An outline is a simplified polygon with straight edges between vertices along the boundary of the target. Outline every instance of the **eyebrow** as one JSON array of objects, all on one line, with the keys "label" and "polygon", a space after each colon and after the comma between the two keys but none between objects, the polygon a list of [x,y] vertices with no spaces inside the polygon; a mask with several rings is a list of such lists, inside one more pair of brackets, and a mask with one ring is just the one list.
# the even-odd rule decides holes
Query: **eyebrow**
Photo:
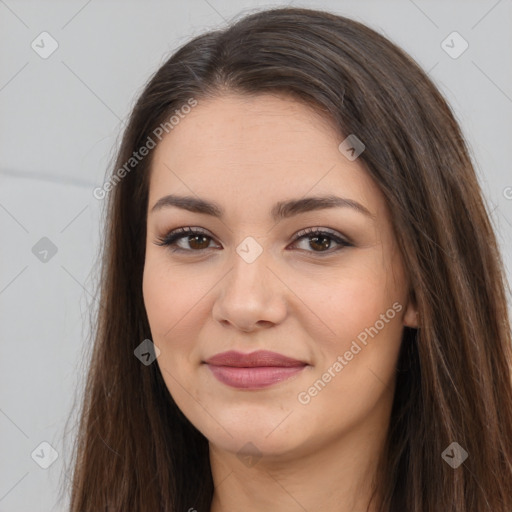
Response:
[{"label": "eyebrow", "polygon": [[[342,207],[346,208],[350,208],[375,220],[376,217],[365,207],[356,201],[332,195],[327,196],[311,197],[282,201],[275,204],[271,211],[271,216],[275,221],[288,218],[299,214],[317,210]],[[191,212],[209,215],[217,218],[222,219],[224,215],[224,210],[221,206],[214,202],[207,201],[198,197],[186,196],[179,196],[170,194],[160,198],[151,209],[151,213],[169,207],[177,207]]]}]

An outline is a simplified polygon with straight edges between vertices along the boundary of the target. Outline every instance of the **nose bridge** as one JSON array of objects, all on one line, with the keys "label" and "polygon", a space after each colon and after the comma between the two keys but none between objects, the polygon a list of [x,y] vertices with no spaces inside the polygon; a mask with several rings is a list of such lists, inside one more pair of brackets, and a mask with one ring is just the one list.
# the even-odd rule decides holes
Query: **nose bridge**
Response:
[{"label": "nose bridge", "polygon": [[233,269],[230,278],[230,287],[242,292],[246,289],[248,293],[261,293],[265,288],[267,284],[269,271],[267,267],[270,263],[269,250],[264,248],[262,244],[257,241],[252,237],[246,237],[235,249],[235,253],[233,256]]},{"label": "nose bridge", "polygon": [[278,287],[273,281],[278,281],[269,268],[271,264],[270,251],[264,250],[262,245],[255,241],[246,239],[236,247],[231,260],[231,270],[222,282],[220,292],[216,298],[213,314],[218,321],[228,322],[245,330],[259,322],[279,322],[286,309],[283,304],[279,307],[280,299]]}]

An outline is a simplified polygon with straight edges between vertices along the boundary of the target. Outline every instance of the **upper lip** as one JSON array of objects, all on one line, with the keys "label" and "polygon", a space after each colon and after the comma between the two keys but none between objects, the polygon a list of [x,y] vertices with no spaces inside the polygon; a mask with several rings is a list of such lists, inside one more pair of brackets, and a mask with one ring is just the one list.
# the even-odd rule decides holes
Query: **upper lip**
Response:
[{"label": "upper lip", "polygon": [[307,363],[270,351],[261,350],[247,354],[235,351],[229,351],[217,354],[204,361],[208,364],[216,366],[245,367],[286,367],[305,366]]}]

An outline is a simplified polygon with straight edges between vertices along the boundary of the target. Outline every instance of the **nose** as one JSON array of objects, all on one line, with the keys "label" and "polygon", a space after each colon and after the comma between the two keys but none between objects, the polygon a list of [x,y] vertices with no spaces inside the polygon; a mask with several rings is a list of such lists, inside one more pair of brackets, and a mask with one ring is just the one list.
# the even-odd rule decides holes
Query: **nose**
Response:
[{"label": "nose", "polygon": [[230,326],[244,332],[250,332],[275,325],[281,323],[287,315],[286,294],[287,289],[274,270],[269,267],[269,259],[263,253],[255,261],[247,262],[234,251],[232,268],[219,284],[218,292],[213,307],[212,314],[215,319],[226,327]]}]

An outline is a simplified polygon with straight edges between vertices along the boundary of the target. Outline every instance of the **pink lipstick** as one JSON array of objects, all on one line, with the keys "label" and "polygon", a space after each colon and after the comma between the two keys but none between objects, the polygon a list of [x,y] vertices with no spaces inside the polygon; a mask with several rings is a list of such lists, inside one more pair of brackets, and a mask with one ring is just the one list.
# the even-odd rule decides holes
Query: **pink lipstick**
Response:
[{"label": "pink lipstick", "polygon": [[264,388],[285,380],[299,373],[307,366],[305,362],[290,358],[274,352],[266,351],[258,351],[248,354],[232,351],[228,351],[213,356],[205,361],[214,376],[221,382],[232,387],[244,389],[257,389]]}]

